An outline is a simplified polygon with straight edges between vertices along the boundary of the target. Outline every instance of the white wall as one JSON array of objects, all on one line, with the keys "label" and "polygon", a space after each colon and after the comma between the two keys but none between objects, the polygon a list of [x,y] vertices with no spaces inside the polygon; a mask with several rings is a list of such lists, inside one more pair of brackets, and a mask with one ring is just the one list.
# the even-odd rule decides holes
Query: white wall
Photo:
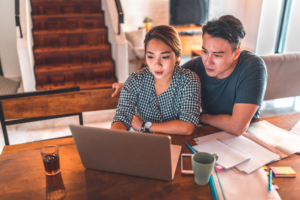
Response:
[{"label": "white wall", "polygon": [[14,0],[0,0],[0,54],[3,72],[3,76],[11,78],[16,77],[21,77],[21,74],[19,62],[17,51],[16,39],[17,35],[16,36],[15,14],[15,7]]},{"label": "white wall", "polygon": [[232,15],[239,19],[243,23],[246,33],[246,35],[241,44],[242,49],[248,50],[255,53],[258,30],[262,5],[263,0],[210,0],[209,19],[218,18],[224,15]]},{"label": "white wall", "polygon": [[20,1],[20,17],[23,35],[23,38],[17,38],[17,48],[20,64],[24,92],[35,91],[36,91],[35,84],[36,86],[34,71],[34,67],[33,46],[33,42],[32,31],[31,33],[32,28],[31,9],[30,0],[24,0]]},{"label": "white wall", "polygon": [[129,30],[135,30],[139,28],[140,27],[144,27],[144,25],[143,21],[145,17],[149,17],[153,20],[152,22],[152,26],[163,25],[165,24],[169,24],[169,0],[121,0],[121,4],[124,12],[125,20],[124,18],[124,23],[128,29]]},{"label": "white wall", "polygon": [[120,28],[120,35],[118,35],[118,15],[115,3],[115,1],[107,0],[102,0],[101,2],[105,17],[105,25],[107,26],[108,30],[108,41],[110,42],[112,51],[112,57],[115,62],[115,74],[118,80],[118,82],[125,82],[129,74],[127,73],[129,72],[128,67],[128,52],[126,51],[127,47],[127,45],[124,32],[122,26]]},{"label": "white wall", "polygon": [[269,55],[274,54],[275,48],[275,44],[277,36],[278,31],[279,21],[281,11],[281,7],[283,2],[282,0],[264,0],[263,2],[261,16],[258,35],[256,52],[255,53],[260,56]]}]

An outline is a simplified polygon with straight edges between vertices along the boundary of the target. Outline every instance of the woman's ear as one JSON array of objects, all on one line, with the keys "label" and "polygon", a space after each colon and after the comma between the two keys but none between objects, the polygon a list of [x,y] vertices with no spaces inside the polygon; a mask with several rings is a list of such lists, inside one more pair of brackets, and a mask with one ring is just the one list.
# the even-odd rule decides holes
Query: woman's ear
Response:
[{"label": "woman's ear", "polygon": [[179,65],[181,61],[181,57],[179,55],[177,58],[176,56],[176,60],[175,65]]}]

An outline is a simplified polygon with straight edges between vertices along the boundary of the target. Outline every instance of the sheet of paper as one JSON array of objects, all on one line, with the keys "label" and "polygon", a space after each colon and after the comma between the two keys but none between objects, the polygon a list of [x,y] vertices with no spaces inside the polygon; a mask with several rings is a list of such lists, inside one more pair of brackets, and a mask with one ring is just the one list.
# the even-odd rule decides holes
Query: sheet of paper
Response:
[{"label": "sheet of paper", "polygon": [[245,174],[239,173],[234,172],[234,170],[228,170],[216,169],[218,176],[220,180],[224,195],[225,199],[236,200],[241,200],[239,199],[248,200],[271,200],[281,199],[274,187],[273,186],[271,192],[268,191],[268,177],[262,168],[259,169],[249,175]]},{"label": "sheet of paper", "polygon": [[291,134],[295,134],[300,136],[300,119],[295,126],[294,126],[290,132]]},{"label": "sheet of paper", "polygon": [[237,136],[235,137],[230,139],[224,140],[222,141],[229,145],[238,150],[251,157],[251,159],[236,166],[236,168],[249,174],[258,169],[264,165],[271,162],[276,161],[280,159],[279,155],[276,154],[268,150],[243,136]]},{"label": "sheet of paper", "polygon": [[236,135],[231,134],[224,131],[223,131],[221,132],[220,132],[213,134],[208,135],[196,138],[194,139],[197,139],[196,144],[199,144],[209,141],[209,140],[218,139],[222,141],[226,139],[228,139],[236,137]]},{"label": "sheet of paper", "polygon": [[297,135],[275,126],[274,125],[270,123],[265,121],[255,123],[251,124],[246,132],[247,133],[265,143],[271,147],[276,149],[288,156],[300,151],[300,136]]},{"label": "sheet of paper", "polygon": [[293,154],[299,152],[300,152],[300,136],[295,134],[293,135],[291,135],[287,134],[284,138],[276,147],[279,150],[285,153],[286,154]]},{"label": "sheet of paper", "polygon": [[216,139],[213,139],[213,140],[202,143],[192,147],[199,152],[206,152],[212,154],[216,154],[218,155],[218,159],[216,163],[223,166],[224,168],[228,169],[233,167],[250,159],[250,157],[236,150]]},{"label": "sheet of paper", "polygon": [[238,169],[247,173],[250,173],[256,170],[262,166],[266,164],[277,160],[281,158],[276,154],[254,142],[248,139],[243,136],[237,136],[223,131],[218,133],[213,134],[197,138],[200,139],[195,143],[200,144],[201,144],[214,139],[220,139],[234,148],[239,150],[245,154],[251,157],[252,158],[248,161],[241,164],[237,167]]},{"label": "sheet of paper", "polygon": [[287,131],[286,131],[275,126],[266,121],[261,121],[259,122],[250,124],[250,125],[246,132],[260,140],[265,143],[274,147],[286,136]]}]

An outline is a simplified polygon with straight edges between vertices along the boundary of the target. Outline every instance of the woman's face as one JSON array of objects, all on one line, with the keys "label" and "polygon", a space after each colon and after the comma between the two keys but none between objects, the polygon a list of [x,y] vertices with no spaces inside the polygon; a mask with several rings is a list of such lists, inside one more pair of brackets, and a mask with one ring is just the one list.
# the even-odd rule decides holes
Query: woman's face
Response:
[{"label": "woman's face", "polygon": [[154,76],[154,80],[156,80],[167,81],[172,80],[174,69],[175,64],[177,60],[177,58],[174,51],[166,44],[160,40],[158,39],[153,39],[148,42],[146,52],[146,61],[148,66],[150,70]]}]

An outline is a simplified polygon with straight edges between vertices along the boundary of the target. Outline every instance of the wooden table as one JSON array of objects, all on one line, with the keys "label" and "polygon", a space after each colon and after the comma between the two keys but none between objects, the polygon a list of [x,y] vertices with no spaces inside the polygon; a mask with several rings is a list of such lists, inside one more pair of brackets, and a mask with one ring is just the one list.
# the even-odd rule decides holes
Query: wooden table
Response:
[{"label": "wooden table", "polygon": [[[123,199],[212,199],[212,197],[209,185],[201,186],[195,184],[193,176],[180,174],[180,161],[178,164],[174,180],[170,182],[149,179],[86,169],[82,165],[76,147],[72,138],[64,138],[62,139],[50,140],[9,146],[5,146],[0,157],[0,199],[46,199],[46,196],[59,195],[64,199]],[[272,164],[272,166],[277,166],[290,165],[297,173],[297,178],[275,178],[275,184],[279,186],[279,193],[282,199],[299,199],[300,195],[300,158],[297,154]],[[49,144],[56,144],[60,146],[61,174],[56,176],[50,177],[45,175],[39,149],[44,146]],[[213,127],[207,126],[197,128],[192,136],[172,136],[172,143],[182,145],[182,153],[191,153],[184,142],[194,143],[193,138],[221,131]],[[266,120],[275,125],[286,130],[290,130],[297,122],[300,118],[300,113],[292,114],[265,118],[259,120]]]}]

